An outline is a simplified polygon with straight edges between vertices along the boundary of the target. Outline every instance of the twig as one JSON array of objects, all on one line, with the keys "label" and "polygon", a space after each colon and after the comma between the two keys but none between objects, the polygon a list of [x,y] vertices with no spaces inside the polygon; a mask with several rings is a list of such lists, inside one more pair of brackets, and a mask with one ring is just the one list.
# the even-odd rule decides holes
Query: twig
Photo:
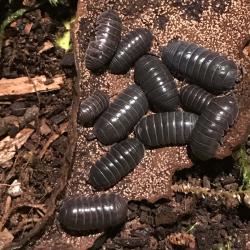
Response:
[{"label": "twig", "polygon": [[14,235],[20,232],[21,231],[25,231],[29,229],[30,228],[34,227],[34,223],[40,222],[41,220],[41,218],[29,218],[31,219],[26,219],[21,222],[17,227],[17,228],[10,231],[13,235]]},{"label": "twig", "polygon": [[10,215],[11,201],[12,203],[11,196],[8,196],[6,200],[5,205],[4,213],[1,220],[0,225],[0,232],[2,231],[3,227],[8,219]]},{"label": "twig", "polygon": [[242,202],[243,201],[241,196],[248,193],[246,191],[242,191],[242,190],[230,192],[231,191],[219,190],[219,191],[201,187],[197,186],[193,186],[189,184],[179,184],[181,185],[176,184],[174,185],[172,185],[171,189],[175,192],[183,193],[188,194],[186,193],[191,193],[197,195],[199,195],[205,197],[212,197],[217,199],[222,198],[229,198],[238,202]]},{"label": "twig", "polygon": [[52,143],[64,133],[66,132],[68,125],[68,123],[66,122],[61,125],[59,129],[59,133],[54,132],[48,140],[40,152],[39,157],[41,159],[42,159],[47,150]]}]

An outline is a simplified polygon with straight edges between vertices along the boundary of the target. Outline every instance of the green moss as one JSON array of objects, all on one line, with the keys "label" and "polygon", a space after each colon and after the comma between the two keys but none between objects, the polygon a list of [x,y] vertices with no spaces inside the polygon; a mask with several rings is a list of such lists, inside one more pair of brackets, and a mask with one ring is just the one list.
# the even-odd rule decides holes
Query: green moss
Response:
[{"label": "green moss", "polygon": [[63,35],[63,36],[57,38],[56,41],[57,46],[60,46],[58,47],[65,49],[63,50],[68,51],[71,47],[70,30],[70,24],[75,20],[73,19],[69,21],[65,21],[64,23],[65,29],[66,27],[66,31]]},{"label": "green moss", "polygon": [[242,185],[241,189],[244,190],[250,190],[250,165],[248,161],[248,157],[247,155],[246,148],[242,146],[241,148],[236,151],[233,155],[234,158],[237,165],[240,169],[241,174],[242,178]]}]

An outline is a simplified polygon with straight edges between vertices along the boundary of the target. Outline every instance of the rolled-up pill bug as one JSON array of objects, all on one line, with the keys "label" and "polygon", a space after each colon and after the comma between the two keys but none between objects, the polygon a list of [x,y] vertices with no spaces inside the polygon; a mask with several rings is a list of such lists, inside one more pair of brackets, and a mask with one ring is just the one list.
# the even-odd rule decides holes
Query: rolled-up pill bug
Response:
[{"label": "rolled-up pill bug", "polygon": [[137,166],[142,159],[144,155],[144,147],[142,143],[137,139],[128,138],[128,139],[122,141],[112,146],[110,151],[106,155],[102,156],[100,160],[97,161],[90,171],[89,178],[89,182],[95,189],[100,190],[106,189],[112,187],[117,183]]},{"label": "rolled-up pill bug", "polygon": [[91,125],[92,125],[97,118],[101,115],[101,113],[107,109],[109,104],[109,98],[107,94],[102,91],[97,90],[90,96],[86,99],[81,101],[79,108],[78,117],[78,123],[79,123],[84,126]]},{"label": "rolled-up pill bug", "polygon": [[185,110],[189,111],[194,113],[201,114],[202,112],[212,100],[215,96],[203,89],[198,86],[194,85],[187,85],[183,87],[182,87],[180,91],[180,98],[182,106]]},{"label": "rolled-up pill bug", "polygon": [[142,89],[145,92],[151,106],[157,111],[175,111],[179,103],[179,96],[175,81],[171,74],[168,70],[166,66],[155,56],[149,55],[145,55],[138,60],[135,65],[135,81]]},{"label": "rolled-up pill bug", "polygon": [[99,141],[105,145],[109,145],[119,141],[125,138],[133,129],[136,124],[140,119],[148,110],[148,102],[146,97],[144,93],[139,86],[133,84],[128,87],[120,93],[114,101],[110,103],[109,107],[98,119],[94,125],[94,133]]},{"label": "rolled-up pill bug", "polygon": [[220,97],[215,97],[203,111],[196,124],[192,132],[190,139],[190,147],[193,154],[199,159],[204,161],[214,157],[217,149],[222,141],[223,137],[230,126],[232,126],[237,117],[238,113],[238,107],[236,99],[232,96],[218,96]]},{"label": "rolled-up pill bug", "polygon": [[145,145],[152,147],[162,147],[170,145],[183,145],[188,143],[190,138],[191,133],[193,129],[198,118],[198,116],[192,113],[179,111],[171,112],[158,113],[146,116],[142,118],[135,128],[135,133],[137,138]]},{"label": "rolled-up pill bug", "polygon": [[121,41],[115,54],[109,66],[111,73],[115,74],[119,74],[126,73],[134,64],[139,57],[147,53],[150,49],[152,44],[153,36],[151,32],[148,29],[144,28],[138,28],[133,31],[129,32]]},{"label": "rolled-up pill bug", "polygon": [[236,65],[233,61],[228,59],[224,56],[205,48],[201,47],[196,44],[178,40],[172,40],[167,46],[163,47],[162,55],[162,59],[172,73],[178,74],[192,82],[194,84],[198,85],[207,90],[217,92],[221,92],[232,89],[237,81],[239,80],[239,72]]},{"label": "rolled-up pill bug", "polygon": [[106,229],[120,225],[126,221],[127,213],[127,202],[124,198],[117,194],[113,193],[108,194],[96,195],[89,197],[77,197],[68,199],[64,201],[60,209],[58,218],[60,223],[64,229],[74,231],[91,231],[95,230],[102,231]]},{"label": "rolled-up pill bug", "polygon": [[97,25],[95,32],[95,40],[91,41],[90,42],[86,51],[85,60],[86,67],[90,70],[95,71],[100,69],[107,65],[111,60],[117,48],[121,38],[121,32],[122,26],[121,21],[117,13],[113,10],[109,10],[102,13],[98,18],[96,23]]}]

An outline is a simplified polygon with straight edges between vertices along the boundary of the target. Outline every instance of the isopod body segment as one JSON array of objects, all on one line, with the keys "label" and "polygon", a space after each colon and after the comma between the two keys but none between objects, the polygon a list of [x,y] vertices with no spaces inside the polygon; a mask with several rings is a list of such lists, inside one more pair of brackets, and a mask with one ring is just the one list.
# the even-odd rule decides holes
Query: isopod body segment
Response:
[{"label": "isopod body segment", "polygon": [[121,21],[117,13],[113,10],[109,10],[102,13],[98,18],[96,24],[97,26],[95,32],[95,39],[89,43],[88,47],[86,51],[85,60],[85,65],[89,70],[96,71],[105,67],[111,60],[117,48],[121,38],[121,32],[122,26]]},{"label": "isopod body segment", "polygon": [[115,54],[109,66],[111,73],[115,74],[119,74],[126,73],[134,64],[139,57],[147,53],[150,49],[152,44],[153,36],[151,32],[148,29],[144,28],[138,28],[133,31],[129,32],[121,41]]},{"label": "isopod body segment", "polygon": [[142,143],[137,139],[128,138],[128,139],[122,141],[112,146],[110,151],[106,155],[102,156],[100,160],[97,161],[90,171],[89,178],[89,182],[95,189],[99,190],[103,190],[111,187],[121,180],[125,176],[135,168],[139,163],[142,159],[144,155],[144,147]]},{"label": "isopod body segment", "polygon": [[139,86],[134,84],[129,86],[118,95],[114,101],[110,104],[108,109],[100,116],[94,125],[94,133],[99,141],[105,145],[109,145],[122,140],[132,131],[134,127],[143,115],[147,112],[148,108],[148,102],[146,97],[144,93]]},{"label": "isopod body segment", "polygon": [[80,103],[78,114],[78,121],[81,125],[85,126],[86,125],[92,125],[96,119],[100,116],[100,114],[108,108],[109,102],[109,98],[107,94],[101,91],[98,90],[94,92],[94,93],[84,100],[83,99]]},{"label": "isopod body segment", "polygon": [[198,86],[194,85],[187,85],[183,87],[182,87],[180,91],[180,100],[183,108],[188,111],[199,114],[199,116],[202,112],[208,105],[213,99],[215,96],[206,91]]},{"label": "isopod body segment", "polygon": [[175,111],[179,103],[179,94],[176,85],[175,81],[171,74],[167,68],[156,56],[148,55],[144,55],[136,62],[135,67],[135,81],[142,89],[145,93],[148,99],[151,106],[157,111],[162,111],[160,112],[169,111]]},{"label": "isopod body segment", "polygon": [[89,197],[76,197],[65,200],[62,205],[60,209],[58,218],[60,223],[64,229],[74,231],[90,231],[95,230],[102,231],[106,229],[120,225],[126,221],[127,213],[127,202],[124,198],[117,194],[113,193],[108,194],[96,195]]},{"label": "isopod body segment", "polygon": [[238,80],[239,76],[237,66],[233,61],[228,59],[224,56],[205,48],[201,47],[194,43],[191,43],[179,40],[172,40],[168,45],[163,48],[162,53],[162,60],[167,66],[170,71],[175,74],[180,75],[194,84],[198,85],[205,89],[209,91],[220,92],[226,91],[232,89]]},{"label": "isopod body segment", "polygon": [[137,125],[135,129],[135,133],[137,138],[145,145],[152,147],[162,147],[172,145],[183,145],[188,143],[190,138],[191,133],[193,129],[198,118],[198,116],[192,113],[179,111],[171,112],[158,113],[146,116],[143,117]]},{"label": "isopod body segment", "polygon": [[190,147],[193,154],[199,159],[204,161],[214,157],[217,149],[222,142],[223,137],[230,126],[232,126],[237,117],[238,113],[238,107],[236,99],[232,96],[219,96],[214,98],[202,113],[197,122],[192,132],[190,140]]}]

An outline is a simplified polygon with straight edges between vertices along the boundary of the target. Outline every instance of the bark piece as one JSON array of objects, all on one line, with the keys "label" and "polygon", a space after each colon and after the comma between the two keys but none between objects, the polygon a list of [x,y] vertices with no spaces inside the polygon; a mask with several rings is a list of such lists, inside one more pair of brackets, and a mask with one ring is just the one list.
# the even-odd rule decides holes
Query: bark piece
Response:
[{"label": "bark piece", "polygon": [[63,84],[64,84],[64,77],[60,75],[53,77],[53,81],[51,84],[47,84],[47,80],[46,76],[37,76],[33,78],[23,77],[21,77],[13,79],[8,79],[4,78],[0,79],[0,97],[4,96],[21,95],[30,93],[41,92],[45,92],[52,91],[60,89]]},{"label": "bark piece", "polygon": [[12,138],[9,136],[5,137],[4,139],[0,141],[0,164],[3,164],[8,161],[12,159],[16,153],[18,149],[20,149],[22,146],[27,140],[33,132],[34,130],[29,128],[25,128],[19,132],[14,138]]}]

